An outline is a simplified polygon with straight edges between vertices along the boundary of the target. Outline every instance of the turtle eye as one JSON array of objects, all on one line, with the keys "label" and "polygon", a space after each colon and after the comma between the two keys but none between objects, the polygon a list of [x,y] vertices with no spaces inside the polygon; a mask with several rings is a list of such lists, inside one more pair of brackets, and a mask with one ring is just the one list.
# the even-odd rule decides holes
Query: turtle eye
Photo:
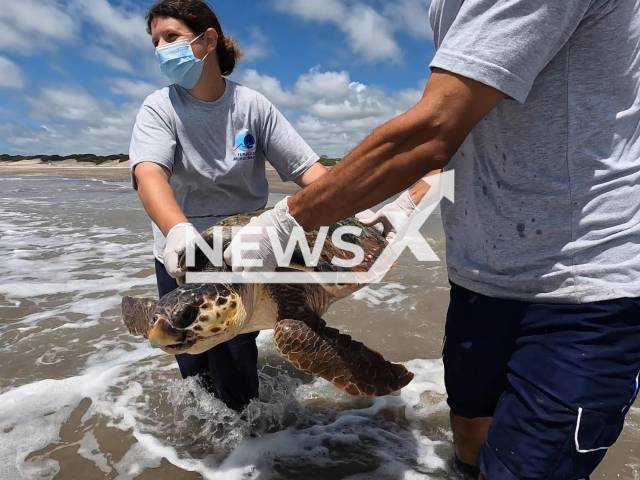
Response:
[{"label": "turtle eye", "polygon": [[175,322],[174,326],[183,329],[187,328],[193,324],[197,318],[199,313],[199,309],[193,306],[188,306],[177,316]]}]

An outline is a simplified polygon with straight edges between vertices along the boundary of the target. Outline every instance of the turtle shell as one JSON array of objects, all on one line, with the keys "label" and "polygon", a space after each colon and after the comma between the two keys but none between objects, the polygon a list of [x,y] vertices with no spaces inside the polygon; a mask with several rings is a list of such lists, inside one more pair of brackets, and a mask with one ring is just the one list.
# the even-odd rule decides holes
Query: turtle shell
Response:
[{"label": "turtle shell", "polygon": [[[295,270],[302,270],[320,272],[368,272],[388,245],[386,238],[372,228],[362,225],[354,216],[334,224],[329,227],[319,260],[315,266],[306,266],[299,244],[296,245],[290,266]],[[202,237],[209,245],[213,245],[213,237],[221,231],[218,227],[222,227],[222,242],[224,249],[231,243],[233,227],[242,227],[248,224],[251,219],[269,210],[262,210],[254,213],[233,216],[226,219],[202,233]],[[336,258],[347,260],[353,259],[354,254],[335,245],[332,238],[333,233],[341,227],[355,227],[361,231],[359,235],[348,233],[342,235],[342,241],[359,246],[364,251],[364,259],[359,265],[350,268],[335,265],[333,261]],[[195,267],[187,269],[191,271],[214,271],[229,270],[226,265],[222,268],[213,266],[202,252],[197,252]],[[315,244],[319,231],[306,232],[306,239],[310,249],[313,253]]]}]

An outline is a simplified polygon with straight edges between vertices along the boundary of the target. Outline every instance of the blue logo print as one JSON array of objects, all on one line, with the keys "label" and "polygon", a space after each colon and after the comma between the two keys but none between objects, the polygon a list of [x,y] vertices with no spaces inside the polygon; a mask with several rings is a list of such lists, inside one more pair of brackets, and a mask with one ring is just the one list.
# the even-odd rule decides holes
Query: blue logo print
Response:
[{"label": "blue logo print", "polygon": [[245,130],[242,133],[238,134],[235,140],[234,157],[234,162],[239,162],[254,161],[256,157],[256,138]]},{"label": "blue logo print", "polygon": [[237,136],[235,142],[235,150],[241,150],[245,151],[253,149],[256,145],[256,141],[254,136],[249,133],[244,133]]}]

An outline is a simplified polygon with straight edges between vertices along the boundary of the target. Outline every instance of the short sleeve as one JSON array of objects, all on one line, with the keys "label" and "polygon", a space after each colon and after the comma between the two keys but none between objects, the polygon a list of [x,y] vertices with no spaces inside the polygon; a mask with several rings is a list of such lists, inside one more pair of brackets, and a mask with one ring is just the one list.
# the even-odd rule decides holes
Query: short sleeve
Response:
[{"label": "short sleeve", "polygon": [[174,159],[176,144],[176,136],[171,125],[171,120],[160,95],[156,92],[147,98],[139,111],[133,131],[130,147],[131,175],[133,188],[137,190],[137,183],[134,172],[137,165],[143,162],[150,162],[158,164],[173,172]]},{"label": "short sleeve", "polygon": [[262,135],[262,145],[265,156],[278,173],[283,181],[292,181],[299,177],[318,161],[319,157],[304,140],[285,118],[266,98],[262,98],[264,105],[264,113]]},{"label": "short sleeve", "polygon": [[538,75],[567,43],[582,21],[589,10],[592,0],[569,0],[559,1],[537,0],[466,0],[442,42],[431,64],[431,68],[439,68],[477,81],[497,89],[519,102],[525,101]]}]

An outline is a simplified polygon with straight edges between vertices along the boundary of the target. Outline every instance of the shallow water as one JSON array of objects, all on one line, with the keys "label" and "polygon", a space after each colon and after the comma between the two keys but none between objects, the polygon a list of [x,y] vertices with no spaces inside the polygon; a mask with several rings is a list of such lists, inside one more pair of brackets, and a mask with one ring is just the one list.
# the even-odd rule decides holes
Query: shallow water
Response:
[{"label": "shallow water", "polygon": [[[455,478],[446,465],[452,451],[439,354],[449,291],[443,262],[422,264],[407,253],[382,284],[364,290],[334,305],[325,318],[329,323],[381,352],[390,360],[404,362],[417,377],[401,395],[370,400],[350,398],[325,381],[302,376],[277,357],[268,331],[260,334],[261,397],[240,415],[230,411],[191,381],[181,381],[173,358],[128,335],[119,315],[121,294],[156,295],[149,222],[136,196],[126,184],[44,178],[0,179],[0,479],[70,479],[289,479],[334,480]],[[638,479],[640,410],[633,408],[626,433],[593,478]],[[424,230],[438,256],[444,258],[444,243],[438,216],[433,216]]]}]

